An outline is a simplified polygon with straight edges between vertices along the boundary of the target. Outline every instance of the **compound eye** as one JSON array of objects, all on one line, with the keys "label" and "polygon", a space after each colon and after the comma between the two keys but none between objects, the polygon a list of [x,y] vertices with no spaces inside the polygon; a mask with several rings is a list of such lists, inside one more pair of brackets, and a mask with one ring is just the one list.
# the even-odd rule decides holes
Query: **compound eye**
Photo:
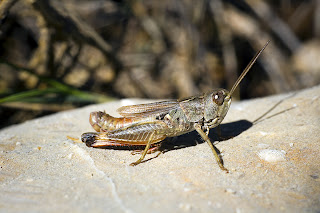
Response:
[{"label": "compound eye", "polygon": [[214,93],[212,99],[213,97],[213,101],[219,106],[223,104],[225,96],[223,92],[221,91],[217,91],[219,92]]}]

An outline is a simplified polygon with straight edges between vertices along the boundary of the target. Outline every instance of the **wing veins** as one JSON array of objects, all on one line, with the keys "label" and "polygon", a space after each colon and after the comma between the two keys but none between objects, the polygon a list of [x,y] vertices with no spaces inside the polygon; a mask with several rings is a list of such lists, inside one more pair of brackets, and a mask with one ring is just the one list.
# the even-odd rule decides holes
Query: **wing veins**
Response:
[{"label": "wing veins", "polygon": [[120,115],[125,116],[135,116],[133,117],[139,116],[143,116],[158,115],[162,114],[179,107],[179,102],[176,100],[167,100],[169,101],[164,101],[151,103],[145,104],[133,105],[125,106],[121,107],[117,110]]}]

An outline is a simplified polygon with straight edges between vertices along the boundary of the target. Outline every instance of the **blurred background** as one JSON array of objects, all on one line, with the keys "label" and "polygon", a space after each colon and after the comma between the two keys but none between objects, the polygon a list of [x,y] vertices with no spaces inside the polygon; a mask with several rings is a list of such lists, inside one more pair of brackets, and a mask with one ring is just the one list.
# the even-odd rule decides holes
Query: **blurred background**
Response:
[{"label": "blurred background", "polygon": [[281,93],[314,86],[320,83],[320,0],[301,1],[291,0],[266,1],[260,0],[179,0],[147,0],[119,1],[97,0],[1,0],[0,5],[0,128],[45,115],[90,104],[104,102],[122,98],[138,98],[157,99],[180,98],[198,94],[214,88],[225,88],[229,90],[242,71],[257,51],[270,39],[271,42],[243,81],[234,95],[234,99],[247,99]]}]

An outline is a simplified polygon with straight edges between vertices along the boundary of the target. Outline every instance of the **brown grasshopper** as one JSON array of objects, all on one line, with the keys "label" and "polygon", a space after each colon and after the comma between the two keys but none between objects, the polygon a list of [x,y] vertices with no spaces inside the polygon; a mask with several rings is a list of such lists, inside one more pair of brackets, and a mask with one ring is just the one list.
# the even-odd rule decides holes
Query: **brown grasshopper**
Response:
[{"label": "brown grasshopper", "polygon": [[198,96],[194,96],[177,100],[171,100],[145,104],[126,106],[121,107],[117,110],[122,117],[118,118],[113,117],[103,112],[91,112],[89,120],[91,125],[98,132],[90,132],[82,134],[81,139],[87,146],[94,147],[114,147],[127,146],[132,147],[141,146],[145,146],[140,158],[135,162],[129,165],[134,166],[142,162],[146,154],[152,152],[158,148],[158,144],[167,137],[174,137],[196,130],[202,138],[210,147],[215,157],[218,164],[222,170],[228,171],[223,165],[222,161],[215,149],[208,136],[210,129],[219,125],[226,115],[231,103],[231,96],[236,88],[269,43],[269,40],[260,51],[253,58],[239,77],[233,86],[230,92],[224,89],[215,89]]}]

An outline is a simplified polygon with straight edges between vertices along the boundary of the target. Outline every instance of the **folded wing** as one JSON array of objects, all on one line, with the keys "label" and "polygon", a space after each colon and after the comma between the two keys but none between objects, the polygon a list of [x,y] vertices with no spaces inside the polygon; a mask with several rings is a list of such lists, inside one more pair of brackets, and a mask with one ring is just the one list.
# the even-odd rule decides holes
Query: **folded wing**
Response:
[{"label": "folded wing", "polygon": [[166,101],[156,102],[152,103],[135,105],[125,106],[118,108],[118,113],[123,116],[130,116],[134,117],[143,116],[151,116],[151,115],[155,116],[169,112],[170,110],[177,109],[179,106],[179,102],[176,100],[170,100]]}]

